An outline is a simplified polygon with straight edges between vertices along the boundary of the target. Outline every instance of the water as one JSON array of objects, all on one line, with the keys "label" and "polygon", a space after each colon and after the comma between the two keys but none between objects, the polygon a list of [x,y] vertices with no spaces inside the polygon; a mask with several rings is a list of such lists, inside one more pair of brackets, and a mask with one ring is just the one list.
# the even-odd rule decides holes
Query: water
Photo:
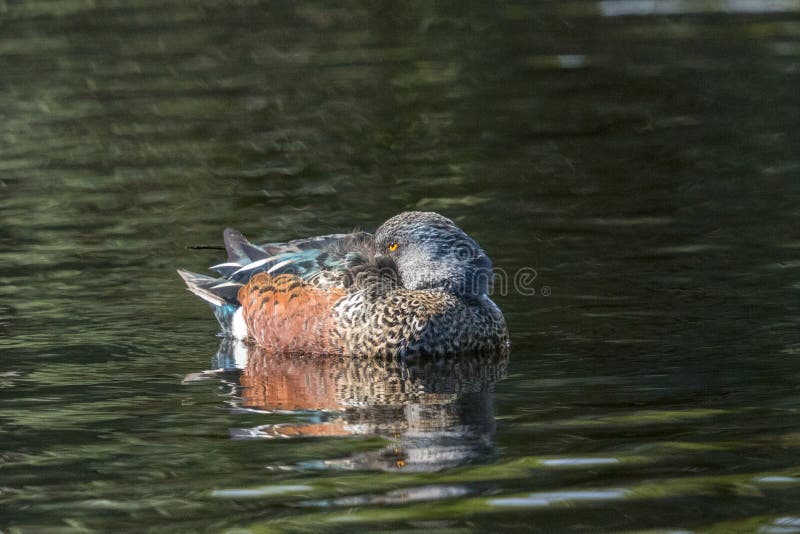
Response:
[{"label": "water", "polygon": [[[482,3],[348,2],[336,5],[261,2],[43,1],[0,1],[0,396],[0,527],[9,532],[112,530],[424,531],[800,532],[800,299],[800,157],[798,78],[800,71],[800,4],[794,1]],[[411,208],[442,211],[478,239],[510,282],[495,295],[508,320],[513,342],[510,360],[454,360],[399,366],[391,362],[285,360],[221,345],[208,307],[185,291],[173,269],[204,270],[220,253],[186,247],[218,244],[227,225],[261,242],[375,226],[394,213]]]}]

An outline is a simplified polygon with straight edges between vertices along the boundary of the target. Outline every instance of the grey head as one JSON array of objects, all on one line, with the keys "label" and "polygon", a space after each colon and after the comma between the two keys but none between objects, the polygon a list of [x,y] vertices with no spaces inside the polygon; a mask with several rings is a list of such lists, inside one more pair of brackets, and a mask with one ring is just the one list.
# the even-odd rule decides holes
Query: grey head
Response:
[{"label": "grey head", "polygon": [[492,263],[480,246],[451,220],[435,212],[414,212],[402,213],[391,218],[378,228],[375,234],[376,254],[389,256],[395,264],[403,286],[407,289],[442,289],[466,298],[478,298],[488,292],[492,273]]}]

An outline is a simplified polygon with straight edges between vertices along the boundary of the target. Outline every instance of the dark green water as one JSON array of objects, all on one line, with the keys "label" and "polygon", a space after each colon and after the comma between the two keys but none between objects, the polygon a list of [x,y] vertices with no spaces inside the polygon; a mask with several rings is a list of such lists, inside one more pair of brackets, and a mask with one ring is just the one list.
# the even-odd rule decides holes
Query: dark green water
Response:
[{"label": "dark green water", "polygon": [[[183,2],[76,0],[42,1],[0,0],[0,529],[6,532],[163,531],[416,531],[800,532],[800,2],[711,1],[499,3],[349,2],[330,4],[253,1]],[[525,290],[495,295],[509,322],[513,344],[510,361],[440,361],[407,368],[365,361],[283,361],[253,354],[243,372],[234,369],[236,355],[220,344],[208,307],[186,292],[174,269],[199,270],[221,259],[219,252],[189,250],[187,245],[219,244],[224,227],[233,226],[260,242],[374,226],[404,209],[438,210],[459,222],[509,275],[537,273]]]}]

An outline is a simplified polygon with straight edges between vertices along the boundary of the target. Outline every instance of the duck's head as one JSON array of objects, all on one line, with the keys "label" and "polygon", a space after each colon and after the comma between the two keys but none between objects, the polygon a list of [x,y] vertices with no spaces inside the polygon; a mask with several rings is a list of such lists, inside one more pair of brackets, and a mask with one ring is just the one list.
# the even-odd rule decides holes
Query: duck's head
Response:
[{"label": "duck's head", "polygon": [[394,261],[403,286],[407,289],[441,289],[469,298],[476,298],[488,292],[492,271],[492,263],[480,246],[451,220],[436,212],[403,212],[391,218],[378,228],[375,234],[376,254],[389,256]]}]

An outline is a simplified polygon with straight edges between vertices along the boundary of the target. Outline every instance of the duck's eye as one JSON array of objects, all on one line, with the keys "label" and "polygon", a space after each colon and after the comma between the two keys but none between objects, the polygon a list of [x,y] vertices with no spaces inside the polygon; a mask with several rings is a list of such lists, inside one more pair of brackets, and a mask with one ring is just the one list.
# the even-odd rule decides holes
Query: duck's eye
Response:
[{"label": "duck's eye", "polygon": [[399,246],[400,245],[396,242],[393,242],[389,244],[388,249],[391,252],[393,252],[397,250]]}]

